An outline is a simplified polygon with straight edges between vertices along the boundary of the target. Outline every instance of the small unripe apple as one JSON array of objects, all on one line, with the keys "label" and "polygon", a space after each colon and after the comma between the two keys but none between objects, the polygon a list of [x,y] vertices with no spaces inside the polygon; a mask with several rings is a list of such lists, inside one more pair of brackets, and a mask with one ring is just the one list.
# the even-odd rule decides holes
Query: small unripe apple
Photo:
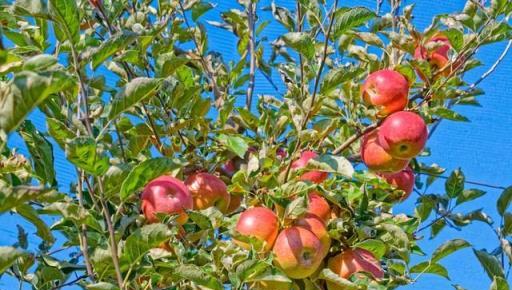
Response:
[{"label": "small unripe apple", "polygon": [[[380,279],[384,277],[384,273],[379,262],[372,253],[364,249],[358,248],[354,249],[349,249],[345,250],[340,254],[329,259],[328,264],[329,269],[341,277],[347,279],[353,274],[361,272],[366,272],[372,275],[376,279]],[[344,288],[331,282],[327,282],[328,290],[343,290]]]},{"label": "small unripe apple", "polygon": [[[319,184],[326,180],[328,177],[328,173],[317,170],[314,170],[304,173],[300,176],[300,180],[305,181],[309,181],[314,183]],[[297,170],[306,167],[310,159],[316,158],[319,155],[314,152],[308,150],[302,152],[300,158],[293,162],[291,168]]]},{"label": "small unripe apple", "polygon": [[380,174],[388,183],[397,189],[405,192],[400,199],[402,201],[408,198],[412,192],[414,188],[415,178],[413,170],[408,166],[407,168],[399,172],[395,173],[384,173]]},{"label": "small unripe apple", "polygon": [[401,74],[393,70],[385,69],[371,73],[366,80],[361,88],[363,100],[369,105],[375,106],[378,110],[378,114],[382,117],[394,112],[403,110],[406,106],[408,102],[409,83],[407,79]]},{"label": "small unripe apple", "polygon": [[378,141],[377,130],[372,131],[363,136],[361,146],[361,156],[362,160],[369,169],[376,172],[388,172],[395,173],[400,171],[404,169],[408,164],[410,160],[398,159],[393,157],[380,145]]},{"label": "small unripe apple", "polygon": [[157,213],[172,214],[178,214],[177,222],[183,224],[186,222],[187,218],[185,211],[193,208],[193,202],[192,195],[184,183],[180,180],[171,176],[161,176],[148,183],[145,187],[141,196],[142,201],[141,206],[143,212],[148,222],[153,223],[158,222]]},{"label": "small unripe apple", "polygon": [[328,221],[330,219],[331,215],[331,209],[329,204],[319,193],[315,192],[311,192],[308,196],[308,204],[306,212],[310,214],[314,215],[321,219],[324,223]]},{"label": "small unripe apple", "polygon": [[410,159],[418,155],[423,149],[428,137],[427,127],[422,117],[413,112],[401,111],[392,114],[385,119],[378,130],[378,142],[384,150],[386,150],[392,157],[400,159]]},{"label": "small unripe apple", "polygon": [[273,250],[274,261],[279,268],[289,277],[295,279],[303,279],[309,277],[315,272],[322,262],[323,258],[323,247],[319,238],[310,231],[302,227],[295,226],[282,230],[277,237]]},{"label": "small unripe apple", "polygon": [[[438,33],[427,42],[428,45],[436,46],[432,51],[428,51],[428,49],[423,45],[418,45],[415,50],[414,54],[414,58],[420,60],[424,60],[428,61],[431,65],[436,67],[438,69],[442,69],[448,64],[449,60],[449,56],[448,54],[451,48],[451,45],[449,40],[446,36],[441,33]],[[452,71],[448,68],[443,71],[442,75],[446,76]]]},{"label": "small unripe apple", "polygon": [[[238,233],[243,236],[252,237],[264,242],[264,251],[266,252],[270,250],[274,244],[279,230],[279,221],[274,212],[267,208],[261,207],[254,207],[248,209],[241,213],[241,214],[235,228]],[[236,243],[249,250],[249,245],[241,241],[235,240]]]},{"label": "small unripe apple", "polygon": [[190,175],[185,181],[185,183],[192,195],[194,204],[194,209],[201,210],[214,206],[218,208],[221,212],[225,213],[229,206],[230,200],[230,196],[227,190],[227,186],[221,179],[214,175],[202,172]]},{"label": "small unripe apple", "polygon": [[302,218],[296,220],[294,224],[296,226],[301,227],[310,231],[319,239],[322,245],[322,256],[325,257],[329,250],[331,244],[331,240],[323,221],[315,215],[307,214]]}]

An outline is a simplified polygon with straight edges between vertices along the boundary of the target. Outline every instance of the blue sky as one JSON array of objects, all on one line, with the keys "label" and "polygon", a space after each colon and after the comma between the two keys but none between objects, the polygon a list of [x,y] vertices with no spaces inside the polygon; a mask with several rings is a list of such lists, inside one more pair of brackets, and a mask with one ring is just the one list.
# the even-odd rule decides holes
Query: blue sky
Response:
[{"label": "blue sky", "polygon": [[[487,93],[479,99],[483,107],[457,107],[456,110],[471,119],[471,123],[443,122],[428,144],[433,155],[423,161],[434,162],[450,170],[461,166],[468,180],[502,186],[512,185],[512,97],[512,53],[510,53],[494,73],[479,86]],[[399,289],[452,289],[451,284],[458,284],[470,290],[488,289],[491,282],[481,268],[470,249],[465,249],[450,256],[441,262],[449,270],[451,281],[431,275],[424,275],[414,284]],[[495,249],[498,242],[488,226],[476,223],[466,227],[460,232],[453,229],[445,229],[439,236],[432,240],[426,238],[420,242],[420,246],[429,254],[444,241],[456,238],[462,238],[471,242],[475,248]],[[422,29],[429,25],[434,15],[462,10],[465,0],[449,0],[441,1],[418,0],[414,1],[404,1],[405,5],[415,3],[415,24]],[[209,27],[210,33],[210,49],[221,52],[225,59],[238,59],[235,39],[221,29]],[[31,241],[38,241],[33,227],[23,221],[8,214],[3,214],[0,218],[0,224],[4,225],[0,230],[0,245],[10,245],[16,241],[16,224],[20,224],[29,229]],[[467,74],[466,78],[469,82],[474,81],[493,64],[505,47],[505,42],[482,48],[476,55],[485,65]],[[480,188],[489,192],[486,196],[460,209],[467,210],[483,208],[495,221],[499,221],[495,205],[501,190],[486,188]],[[74,179],[73,169],[64,159],[63,155],[55,146],[56,152],[56,167],[61,190],[67,190],[70,181]],[[201,20],[218,20],[219,12],[236,7],[235,1],[217,1],[217,7],[204,16]],[[256,94],[275,94],[274,90],[261,74],[256,77]],[[414,193],[411,199],[395,207],[395,213],[413,214],[415,197]],[[266,28],[264,34],[271,41],[284,31],[279,24],[273,23]],[[374,8],[376,0],[354,0],[340,2],[342,6],[349,2],[351,6],[362,5]],[[45,130],[45,124],[42,114],[36,112],[30,117],[40,130]],[[14,289],[18,283],[4,276],[0,281],[0,289]],[[440,180],[431,188],[431,192],[441,194],[444,190],[444,185]],[[296,1],[276,0],[276,4],[293,9]],[[20,139],[13,135],[10,139],[10,144],[24,150],[20,144]],[[116,79],[107,73],[106,78],[109,85],[114,85]],[[271,1],[265,0],[260,2],[260,7],[267,6]],[[278,76],[274,74],[273,78],[277,83],[281,83]],[[413,259],[413,264],[424,259],[419,257]],[[93,74],[106,74],[100,69]],[[467,188],[479,188],[468,184]],[[245,98],[240,98],[241,104]],[[384,6],[383,11],[389,8]]]}]

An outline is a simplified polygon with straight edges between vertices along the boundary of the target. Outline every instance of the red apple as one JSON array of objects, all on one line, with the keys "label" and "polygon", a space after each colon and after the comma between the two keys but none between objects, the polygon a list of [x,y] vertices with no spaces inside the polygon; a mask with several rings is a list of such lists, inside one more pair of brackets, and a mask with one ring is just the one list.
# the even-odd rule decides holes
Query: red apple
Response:
[{"label": "red apple", "polygon": [[[372,253],[363,249],[357,248],[355,249],[349,249],[345,250],[340,254],[329,259],[328,264],[329,269],[341,277],[347,279],[354,273],[365,272],[371,274],[376,279],[380,279],[384,277],[384,273],[379,263]],[[327,282],[328,288],[330,290],[343,290],[344,288],[331,282]]]},{"label": "red apple", "polygon": [[[427,45],[435,47],[432,51],[428,51],[428,50],[424,45],[420,45],[416,47],[414,54],[414,58],[420,60],[427,60],[430,64],[438,69],[442,69],[448,64],[449,60],[448,54],[451,48],[451,45],[448,38],[441,33],[438,33],[427,42]],[[447,76],[450,73],[451,69],[446,69],[443,71],[443,75]]]},{"label": "red apple", "polygon": [[103,5],[103,0],[89,0],[89,2],[92,6],[97,8]]},{"label": "red apple", "polygon": [[[243,236],[252,237],[264,242],[264,251],[268,251],[271,249],[278,234],[279,226],[279,222],[277,216],[270,209],[262,207],[254,207],[246,210],[241,214],[235,228],[238,233]],[[241,246],[247,249],[251,247],[243,242],[239,241],[234,241]]]},{"label": "red apple", "polygon": [[397,72],[389,69],[384,69],[371,73],[366,80],[361,88],[363,100],[369,105],[375,106],[378,110],[378,115],[385,116],[394,112],[403,110],[406,106],[408,102],[409,82],[404,76]]},{"label": "red apple", "polygon": [[378,142],[385,151],[395,158],[402,159],[409,159],[414,157],[422,151],[428,138],[428,134],[427,127],[422,117],[415,113],[411,112],[402,111],[394,113],[386,118],[380,126],[378,133]]},{"label": "red apple", "polygon": [[[316,170],[314,170],[304,173],[300,176],[300,180],[304,181],[308,181],[319,184],[323,182],[324,180],[328,178],[328,174],[329,173]],[[306,167],[310,159],[316,158],[318,156],[315,152],[311,151],[303,151],[299,159],[293,162],[291,168],[297,170]]]},{"label": "red apple", "polygon": [[230,197],[225,184],[221,179],[214,175],[202,172],[190,175],[185,181],[185,183],[192,195],[194,204],[194,209],[201,210],[214,206],[218,208],[222,212],[226,212],[229,206],[230,201]]},{"label": "red apple", "polygon": [[319,239],[322,245],[322,256],[325,257],[329,250],[331,244],[331,240],[323,221],[315,215],[307,214],[303,217],[295,221],[295,226],[301,227],[310,231]]},{"label": "red apple", "polygon": [[192,195],[189,191],[184,183],[180,180],[171,176],[161,176],[148,183],[145,187],[141,196],[142,201],[141,206],[143,212],[148,222],[153,223],[158,222],[157,213],[174,214],[179,214],[177,221],[178,223],[183,224],[186,222],[187,218],[185,211],[193,208],[193,202]]},{"label": "red apple", "polygon": [[329,203],[318,193],[316,192],[311,192],[308,196],[308,202],[307,213],[312,214],[316,216],[322,220],[324,222],[326,222],[330,219],[331,215],[331,211]]},{"label": "red apple", "polygon": [[390,173],[392,174],[386,173],[380,174],[388,183],[397,189],[404,191],[404,195],[399,199],[402,201],[408,198],[412,192],[414,188],[415,178],[413,170],[408,166],[407,168],[397,173]]},{"label": "red apple", "polygon": [[408,164],[410,160],[404,160],[395,158],[385,151],[379,143],[378,140],[378,130],[375,130],[363,136],[361,146],[361,156],[362,160],[369,169],[373,171],[380,172],[390,172],[395,173],[400,171],[404,169]]},{"label": "red apple", "polygon": [[231,213],[235,211],[240,207],[242,199],[242,196],[240,195],[231,195],[230,200],[229,206],[226,212],[227,213]]},{"label": "red apple", "polygon": [[303,279],[310,276],[315,272],[322,262],[323,258],[323,246],[319,238],[310,231],[302,227],[293,226],[282,231],[278,236],[273,249],[274,261],[279,268],[289,277],[295,279]]}]

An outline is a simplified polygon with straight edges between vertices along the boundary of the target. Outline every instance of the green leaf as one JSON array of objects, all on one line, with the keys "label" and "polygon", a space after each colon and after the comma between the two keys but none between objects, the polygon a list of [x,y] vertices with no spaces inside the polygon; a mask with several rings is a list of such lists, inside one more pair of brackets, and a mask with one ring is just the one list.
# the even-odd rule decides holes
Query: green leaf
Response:
[{"label": "green leaf", "polygon": [[321,279],[325,280],[337,286],[341,289],[346,290],[355,290],[359,289],[358,285],[357,285],[350,281],[341,277],[328,268],[324,268],[320,273],[318,278]]},{"label": "green leaf", "polygon": [[307,208],[307,206],[306,201],[304,197],[298,197],[292,201],[288,204],[285,210],[285,217],[289,218],[294,219],[302,215],[306,212]]},{"label": "green leaf", "polygon": [[501,193],[501,194],[497,202],[497,208],[500,215],[503,216],[505,212],[508,208],[512,200],[512,186],[511,186],[507,188]]},{"label": "green leaf", "polygon": [[191,13],[193,21],[195,21],[205,13],[214,7],[211,3],[202,1],[197,3],[192,7],[192,13]]},{"label": "green leaf", "polygon": [[21,251],[13,247],[7,246],[0,246],[0,275],[4,273],[8,268],[12,266],[16,260],[18,258],[24,255],[24,252]]},{"label": "green leaf", "polygon": [[9,84],[4,83],[0,83],[0,130],[8,133],[20,125],[29,113],[49,96],[56,93],[64,91],[76,85],[74,78],[66,73],[59,71],[40,73],[40,74],[28,71],[23,71],[16,74]]},{"label": "green leaf", "polygon": [[444,107],[438,107],[431,110],[431,114],[439,117],[445,119],[455,121],[469,122],[469,119],[465,117],[454,111]]},{"label": "green leaf", "polygon": [[477,189],[467,189],[462,192],[462,194],[457,197],[456,205],[462,204],[462,203],[473,200],[484,195],[487,192]]},{"label": "green leaf", "polygon": [[504,223],[502,231],[503,231],[503,234],[508,235],[512,234],[512,213],[507,212],[503,215],[504,221]]},{"label": "green leaf", "polygon": [[213,227],[210,218],[205,215],[199,212],[195,211],[189,211],[187,214],[188,216],[193,222],[195,224],[200,228],[203,230],[213,229]]},{"label": "green leaf", "polygon": [[70,140],[76,137],[76,135],[62,122],[56,119],[52,118],[46,118],[48,131],[49,135],[53,137],[56,142],[60,145],[62,149],[65,149],[65,145],[68,140]]},{"label": "green leaf", "polygon": [[146,254],[150,249],[158,247],[159,245],[167,240],[171,237],[171,231],[167,225],[157,223],[155,224],[146,225],[134,231],[126,240],[125,246],[123,250],[123,258],[126,258],[130,264],[134,264]]},{"label": "green leaf", "polygon": [[467,241],[460,239],[454,239],[448,241],[444,243],[436,249],[432,255],[431,262],[435,263],[439,261],[443,258],[457,251],[471,246]]},{"label": "green leaf", "polygon": [[92,62],[91,62],[93,69],[95,69],[111,56],[119,52],[124,49],[134,41],[136,40],[137,36],[136,34],[129,32],[121,33],[117,34],[105,41],[96,49],[92,55]]},{"label": "green leaf", "polygon": [[39,216],[37,212],[29,204],[23,204],[16,207],[16,212],[35,226],[37,230],[37,235],[47,242],[52,244],[55,240],[50,230],[46,224]]},{"label": "green leaf", "polygon": [[510,289],[507,280],[502,277],[498,276],[495,276],[491,285],[490,286],[490,290],[508,290]]},{"label": "green leaf", "polygon": [[162,83],[162,79],[158,79],[150,78],[139,77],[132,80],[117,94],[112,103],[111,109],[109,113],[109,119],[113,119],[123,112],[129,109],[135,105],[139,102],[143,101],[152,96],[158,91]]},{"label": "green leaf", "polygon": [[334,39],[338,39],[341,35],[348,31],[352,29],[360,26],[366,23],[377,15],[372,11],[364,7],[358,7],[348,8],[344,7],[337,10],[335,15],[334,34],[333,33]]},{"label": "green leaf", "polygon": [[220,290],[224,289],[223,285],[220,282],[218,278],[211,275],[205,272],[201,267],[191,264],[182,264],[176,268],[174,272],[183,279],[194,282],[195,284],[206,287],[207,289]]},{"label": "green leaf", "polygon": [[113,284],[105,282],[97,282],[99,283],[90,284],[86,286],[87,290],[118,290],[119,288],[119,287]]},{"label": "green leaf", "polygon": [[41,54],[30,58],[24,62],[22,70],[40,72],[46,70],[50,68],[54,65],[57,64],[58,61],[54,56],[46,54]]},{"label": "green leaf", "polygon": [[150,181],[166,173],[170,173],[184,166],[183,162],[177,159],[172,159],[161,157],[146,160],[134,167],[130,172],[123,182],[120,191],[120,199],[125,200],[131,196],[140,188],[146,185]]},{"label": "green leaf", "polygon": [[489,277],[490,279],[494,279],[495,276],[504,278],[505,277],[500,263],[496,257],[482,250],[475,250],[476,249],[473,250],[479,261],[482,266]]},{"label": "green leaf", "polygon": [[315,56],[315,45],[313,40],[309,34],[305,32],[289,32],[282,36],[284,41],[287,45],[301,54],[307,59],[310,60]]},{"label": "green leaf", "polygon": [[457,29],[453,28],[443,31],[443,33],[448,39],[451,45],[454,49],[456,52],[460,52],[464,45],[464,36],[463,32]]},{"label": "green leaf", "polygon": [[370,239],[368,239],[355,244],[355,247],[365,249],[373,253],[375,257],[379,260],[385,255],[386,251],[386,244],[380,240]]},{"label": "green leaf", "polygon": [[[52,189],[48,189],[41,187],[21,185],[17,186],[0,186],[0,213],[2,213],[12,209],[28,201],[33,200],[43,200],[47,198],[51,200],[50,198],[56,196],[56,192]],[[0,185],[3,185],[1,181]]]},{"label": "green leaf", "polygon": [[245,155],[249,147],[247,143],[242,137],[230,135],[220,134],[217,138],[224,146],[232,152],[239,156],[240,158],[244,158]]},{"label": "green leaf", "polygon": [[67,143],[65,147],[66,158],[73,164],[87,172],[96,176],[99,176],[103,174],[108,170],[109,166],[109,159],[100,149],[93,138],[88,137],[84,136],[80,136],[71,140]]},{"label": "green leaf", "polygon": [[454,198],[459,196],[463,192],[464,188],[465,178],[463,172],[459,169],[455,169],[451,174],[445,183],[445,187],[446,193],[450,198]]},{"label": "green leaf", "polygon": [[330,155],[322,155],[310,160],[308,164],[307,168],[319,169],[322,171],[332,173],[339,174],[348,178],[352,178],[354,173],[354,169],[351,162],[346,159],[346,158],[342,156]]},{"label": "green leaf", "polygon": [[428,273],[438,275],[445,278],[449,280],[450,279],[448,273],[447,269],[441,265],[436,263],[430,263],[429,261],[425,261],[411,267],[410,269],[410,273]]},{"label": "green leaf", "polygon": [[58,23],[60,28],[64,31],[66,38],[75,44],[79,42],[80,36],[80,18],[79,11],[76,4],[77,2],[74,0],[49,0],[49,12],[52,19]]},{"label": "green leaf", "polygon": [[335,68],[329,71],[324,77],[322,81],[320,92],[323,94],[327,94],[333,91],[337,87],[348,81],[351,81],[357,78],[363,71],[360,67],[354,66],[347,66],[349,67]]},{"label": "green leaf", "polygon": [[44,183],[48,183],[52,185],[56,183],[55,176],[53,150],[51,143],[36,129],[30,121],[26,120],[19,131],[26,144],[31,156],[36,174]]}]

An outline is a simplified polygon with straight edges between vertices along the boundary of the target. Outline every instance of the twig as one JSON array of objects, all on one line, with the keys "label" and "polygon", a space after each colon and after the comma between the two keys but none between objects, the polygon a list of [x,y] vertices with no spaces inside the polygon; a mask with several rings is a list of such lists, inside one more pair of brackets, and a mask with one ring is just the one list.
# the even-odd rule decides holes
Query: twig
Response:
[{"label": "twig", "polygon": [[[94,273],[88,252],[87,229],[86,223],[82,224],[79,232],[79,236],[80,248],[83,255],[87,273],[89,278],[94,282]],[[83,178],[83,173],[79,172],[78,184],[77,186],[79,206],[83,209],[85,209],[83,202],[83,193],[82,189],[83,183],[82,184]]]},{"label": "twig", "polygon": [[64,287],[73,285],[81,280],[85,279],[89,276],[85,275],[81,275],[83,276],[80,276],[71,281],[60,285],[52,288],[52,290],[56,290]]},{"label": "twig", "polygon": [[[300,96],[302,100],[304,97],[304,88],[305,84],[304,79],[304,64],[302,54],[299,54],[300,72]],[[297,31],[300,32],[302,31],[302,10],[300,2],[301,1],[297,1]]]},{"label": "twig", "polygon": [[163,152],[163,145],[160,139],[160,137],[157,131],[157,129],[153,120],[147,109],[146,105],[143,102],[142,104],[142,108],[144,113],[150,124],[151,130],[152,130],[155,137],[156,141],[158,144],[158,148],[157,148],[162,155],[166,155]]},{"label": "twig", "polygon": [[336,155],[342,152],[360,138],[366,134],[376,129],[379,125],[379,123],[374,123],[366,127],[363,131],[359,131],[355,134],[351,136],[342,144],[334,150],[333,150],[332,154]]},{"label": "twig", "polygon": [[256,53],[255,51],[256,47],[255,32],[255,17],[256,5],[253,0],[249,0],[247,9],[248,17],[248,25],[249,41],[248,45],[250,61],[249,76],[249,83],[247,88],[246,105],[247,110],[251,110],[252,104],[252,100],[254,92],[255,84],[256,57]]},{"label": "twig", "polygon": [[[479,186],[502,190],[506,189],[506,187],[497,185],[488,184],[480,182],[468,180],[465,180],[465,183]],[[449,177],[442,175],[432,174],[425,172],[420,172],[417,174],[423,175],[435,177],[443,179],[448,179]]]},{"label": "twig", "polygon": [[127,160],[124,148],[123,141],[122,137],[119,131],[119,129],[116,122],[114,124],[116,134],[117,134],[118,139],[121,152],[122,158],[124,162],[127,162]]}]

